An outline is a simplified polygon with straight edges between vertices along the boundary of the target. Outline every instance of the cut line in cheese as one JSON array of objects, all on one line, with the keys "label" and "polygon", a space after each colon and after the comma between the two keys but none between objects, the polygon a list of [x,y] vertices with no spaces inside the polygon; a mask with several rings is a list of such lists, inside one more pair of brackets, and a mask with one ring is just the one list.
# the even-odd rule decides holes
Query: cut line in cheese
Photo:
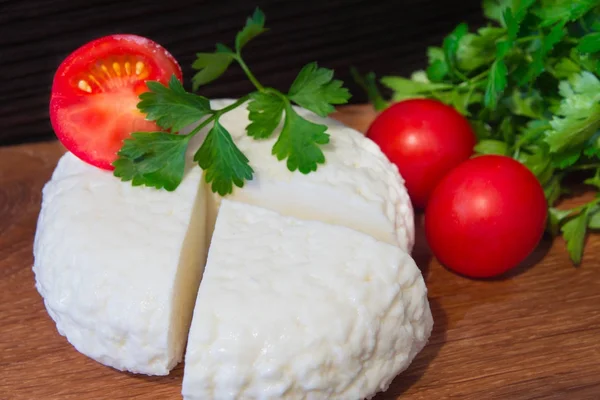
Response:
[{"label": "cut line in cheese", "polygon": [[[272,148],[277,139],[281,127],[268,139],[257,140],[248,136],[245,129],[248,124],[248,111],[243,107],[222,115],[220,122],[231,134],[236,144],[248,158],[255,173],[253,180],[247,182],[243,188],[234,188],[234,193],[227,198],[263,207],[288,216],[331,223],[349,227],[411,252],[414,242],[414,218],[412,206],[397,167],[390,162],[376,144],[357,131],[348,127],[333,119],[320,117],[309,111],[296,107],[298,114],[316,123],[329,126],[330,142],[322,148],[327,162],[309,174],[288,171],[286,164],[272,155]],[[213,100],[210,105],[216,110],[230,105],[234,100]],[[196,147],[200,145],[209,128],[205,128],[192,142]],[[214,209],[218,208],[220,196],[213,196]],[[208,225],[214,225],[215,213],[211,213]]]},{"label": "cut line in cheese", "polygon": [[[346,390],[332,368],[327,377],[314,378],[316,386],[329,382],[338,395],[382,390],[394,374],[405,368],[430,334],[430,317],[423,280],[409,255],[414,241],[413,211],[407,194],[397,170],[372,142],[357,132],[329,118],[322,118],[298,108],[299,113],[314,122],[328,125],[332,140],[324,149],[327,163],[309,175],[290,171],[270,153],[275,138],[258,141],[246,136],[247,110],[239,109],[224,115],[220,121],[250,160],[256,177],[224,200],[209,191],[200,169],[192,166],[193,146],[188,151],[188,170],[181,185],[173,192],[132,186],[130,182],[121,182],[110,173],[88,165],[67,152],[60,161],[51,180],[45,187],[34,247],[36,286],[58,330],[82,353],[116,369],[153,375],[165,375],[182,359],[194,308],[201,310],[209,301],[202,291],[219,290],[210,279],[217,271],[211,266],[196,300],[209,246],[215,246],[223,253],[222,235],[211,241],[215,222],[241,210],[250,218],[257,215],[266,220],[281,222],[280,229],[286,230],[292,225],[301,225],[319,240],[326,240],[320,229],[349,239],[354,248],[370,248],[374,252],[388,253],[400,269],[387,265],[381,272],[388,271],[390,297],[383,296],[363,306],[361,296],[353,300],[340,288],[346,297],[331,299],[332,303],[349,310],[344,301],[355,301],[354,306],[364,308],[357,334],[367,339],[362,350],[355,337],[349,348],[354,352],[380,353],[370,345],[376,330],[386,329],[393,340],[385,346],[405,346],[409,354],[374,365],[362,377],[357,369]],[[342,250],[327,263],[320,259],[321,268],[342,271],[340,264],[352,262]],[[376,254],[368,254],[369,273],[363,279],[376,279],[379,294],[386,292],[382,279],[377,280]],[[308,390],[310,385],[295,371],[292,391]],[[244,255],[233,250],[229,256],[252,264],[248,257],[256,246],[250,246]],[[381,312],[403,326],[388,329],[389,322],[377,324]],[[295,282],[312,269],[302,267],[288,277]],[[345,339],[340,329],[336,352],[343,358]],[[269,281],[269,276],[247,276],[251,285]],[[358,281],[340,276],[339,285],[355,285]],[[230,104],[231,100],[212,101],[216,110]],[[315,251],[322,256],[323,248],[307,246],[307,258]],[[281,265],[281,273],[290,272],[288,260]],[[405,286],[406,270],[415,285]],[[269,271],[277,282],[277,269],[274,263]],[[289,247],[293,241],[286,240],[284,231],[281,244]],[[224,310],[233,304],[211,304]],[[209,317],[203,316],[200,325],[210,324]],[[327,358],[327,362],[343,369],[343,365]],[[311,337],[318,341],[318,332],[313,332]],[[353,369],[359,365],[348,358]],[[271,287],[275,303],[277,290]],[[314,310],[317,315],[330,309]],[[191,350],[201,345],[191,342]],[[190,398],[199,397],[193,389]],[[246,242],[256,244],[249,235]],[[302,310],[290,308],[292,314]],[[311,292],[305,297],[310,304]],[[239,276],[232,281],[243,282]]]}]

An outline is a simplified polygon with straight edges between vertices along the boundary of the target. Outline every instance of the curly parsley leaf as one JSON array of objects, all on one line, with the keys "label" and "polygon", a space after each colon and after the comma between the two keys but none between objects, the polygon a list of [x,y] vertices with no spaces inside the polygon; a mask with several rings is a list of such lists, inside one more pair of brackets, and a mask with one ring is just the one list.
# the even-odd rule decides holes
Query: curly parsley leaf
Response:
[{"label": "curly parsley leaf", "polygon": [[234,60],[235,54],[226,46],[221,44],[217,44],[215,52],[211,53],[198,53],[196,59],[192,65],[192,69],[199,70],[192,78],[193,86],[193,90],[196,91],[201,86],[211,82],[218,78],[227,70],[229,66]]},{"label": "curly parsley leaf", "polygon": [[318,67],[317,62],[306,64],[299,73],[289,89],[288,97],[295,103],[324,117],[336,110],[333,105],[346,103],[350,97],[349,91],[343,87],[343,81],[333,79],[333,70]]},{"label": "curly parsley leaf", "polygon": [[186,152],[190,137],[186,135],[178,135],[160,131],[158,132],[134,132],[129,138],[124,140],[124,144],[118,153],[118,159],[113,162],[114,169],[114,175],[124,181],[132,181],[132,186],[139,186],[143,185],[169,191],[175,190],[183,178],[185,168]]},{"label": "curly parsley leaf", "polygon": [[325,163],[325,157],[319,145],[323,145],[329,143],[329,135],[326,134],[327,126],[314,123],[303,118],[297,113],[288,102],[285,107],[286,116],[282,131],[277,141],[273,147],[272,152],[280,161],[287,158],[287,166],[290,171],[298,170],[302,173],[307,174],[312,171],[317,171],[317,165]]},{"label": "curly parsley leaf", "polygon": [[256,92],[250,95],[251,99],[248,105],[249,119],[251,122],[246,128],[248,135],[257,139],[269,138],[280,123],[285,106],[285,101],[280,97],[275,94],[262,92]]},{"label": "curly parsley leaf", "polygon": [[251,40],[267,30],[265,27],[265,16],[263,12],[258,8],[257,8],[252,16],[247,19],[246,24],[242,30],[236,35],[235,42],[236,51],[240,53],[242,48]]},{"label": "curly parsley leaf", "polygon": [[162,129],[169,129],[176,132],[189,125],[212,113],[209,100],[206,98],[186,91],[180,81],[173,74],[167,86],[155,81],[148,81],[147,84],[149,91],[141,94],[139,97],[141,101],[138,103],[137,107],[141,112],[146,114],[146,118],[151,121],[155,121]]},{"label": "curly parsley leaf", "polygon": [[223,196],[227,195],[233,191],[233,185],[243,187],[245,180],[252,180],[254,170],[250,167],[248,158],[238,149],[230,134],[220,123],[218,120],[215,120],[213,128],[209,131],[203,143],[194,156],[194,161],[196,161],[205,172],[205,181],[211,184],[212,191]]}]

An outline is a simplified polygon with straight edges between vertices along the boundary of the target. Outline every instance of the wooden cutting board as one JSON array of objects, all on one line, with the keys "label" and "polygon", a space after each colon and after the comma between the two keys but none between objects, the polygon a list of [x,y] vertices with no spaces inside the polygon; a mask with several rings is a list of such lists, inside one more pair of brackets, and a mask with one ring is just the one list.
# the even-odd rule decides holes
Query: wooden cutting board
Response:
[{"label": "wooden cutting board", "polygon": [[[459,277],[439,265],[429,254],[421,229],[422,215],[417,215],[417,244],[414,255],[426,278],[435,327],[429,343],[409,368],[395,380],[387,392],[377,396],[375,400],[417,399],[600,399],[600,236],[591,236],[588,241],[584,261],[580,267],[571,266],[562,240],[544,241],[526,263],[508,277],[490,281],[477,281]],[[148,377],[123,373],[101,365],[78,353],[56,330],[35,288],[32,270],[32,246],[43,184],[48,180],[63,149],[57,141],[0,148],[0,400],[101,399],[180,399],[182,368],[181,364],[168,377]],[[342,109],[335,117],[363,131],[375,115],[368,106],[350,106]]]}]

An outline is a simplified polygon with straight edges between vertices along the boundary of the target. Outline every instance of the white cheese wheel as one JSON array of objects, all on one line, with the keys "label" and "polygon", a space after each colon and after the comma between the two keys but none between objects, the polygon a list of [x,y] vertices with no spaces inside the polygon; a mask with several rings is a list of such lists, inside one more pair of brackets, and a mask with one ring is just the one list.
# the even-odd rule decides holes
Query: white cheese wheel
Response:
[{"label": "white cheese wheel", "polygon": [[109,172],[94,168],[67,152],[59,162],[50,182],[45,186],[34,246],[34,269],[37,288],[59,332],[69,340],[78,351],[106,365],[122,370],[154,375],[165,375],[181,360],[199,281],[206,255],[204,244],[206,196],[199,168],[191,169],[176,192],[139,187],[119,181]]},{"label": "white cheese wheel", "polygon": [[[264,207],[285,215],[346,226],[368,234],[379,240],[396,245],[410,253],[414,243],[414,218],[412,206],[397,167],[389,161],[376,144],[357,131],[331,118],[322,118],[307,110],[295,107],[299,114],[310,121],[327,126],[331,141],[323,147],[326,163],[318,166],[317,171],[305,175],[297,171],[290,173],[284,161],[278,161],[272,154],[272,148],[278,136],[281,125],[270,139],[257,140],[248,136],[245,129],[249,123],[247,107],[240,107],[222,116],[220,122],[231,134],[238,147],[248,158],[255,173],[254,179],[246,183],[243,189],[237,188],[228,198]],[[210,103],[215,110],[231,104],[234,100],[215,100]],[[197,135],[196,146],[203,140],[203,135]],[[215,212],[210,220],[214,222]]]},{"label": "white cheese wheel", "polygon": [[[164,375],[181,360],[211,236],[221,200],[206,189],[200,168],[190,168],[179,188],[173,192],[133,186],[66,153],[60,161],[49,183],[45,186],[34,246],[34,269],[37,287],[58,330],[82,353],[108,366],[137,373]],[[429,335],[430,321],[425,288],[408,254],[414,243],[413,210],[396,167],[391,164],[374,143],[336,121],[296,108],[301,115],[315,122],[328,125],[332,141],[323,148],[328,162],[309,175],[288,171],[285,163],[270,155],[275,138],[258,141],[246,136],[247,110],[241,108],[223,116],[221,120],[255,169],[255,178],[227,199],[260,206],[267,220],[285,230],[297,223],[314,230],[322,228],[342,240],[332,253],[317,262],[331,283],[338,274],[336,297],[327,297],[322,287],[312,288],[303,283],[309,309],[290,303],[286,318],[305,318],[308,324],[327,319],[328,323],[295,339],[300,346],[323,336],[325,345],[337,346],[335,355],[318,345],[314,350],[330,371],[314,377],[320,397],[328,394],[346,399],[384,389],[394,375],[405,368]],[[263,280],[283,285],[280,290],[272,286],[262,299],[299,295],[295,292],[286,294],[285,279],[312,279],[301,274],[315,270],[307,267],[290,274],[288,261],[281,261],[281,274],[277,274],[277,259],[271,260],[272,277],[249,277],[260,288]],[[354,271],[374,277],[373,292],[349,272],[340,274],[341,265],[350,262],[346,254],[355,254]],[[252,311],[260,322],[269,320],[262,308],[250,310],[251,301],[242,314],[226,303],[219,306],[223,313],[245,317]],[[310,386],[310,363],[305,375],[297,369],[291,399]],[[222,281],[211,281],[214,266],[202,285],[215,292],[233,290]],[[185,379],[193,388],[191,396],[199,396],[195,388],[204,377],[193,368]],[[238,367],[225,359],[219,361],[214,373],[222,377],[224,369]],[[237,344],[251,351],[257,345],[247,336]],[[301,248],[316,246],[318,257],[324,256],[319,243],[298,243]],[[271,257],[258,248],[250,253],[262,260]],[[343,326],[355,325],[357,330],[342,338]],[[312,254],[298,250],[299,261],[311,260]],[[276,301],[280,316],[287,309],[286,301]],[[231,100],[213,101],[215,109],[230,104]],[[217,329],[221,324],[210,322],[202,329]],[[365,362],[364,373],[357,371],[359,359]],[[208,306],[204,296],[198,299],[199,308]],[[240,254],[239,267],[247,261],[248,254]],[[293,246],[294,240],[282,236],[286,246]],[[332,311],[342,306],[339,322]],[[256,375],[253,385],[259,389],[261,376]],[[330,332],[337,337],[328,336],[331,323],[339,329]],[[226,222],[233,211],[228,210],[222,220]],[[378,262],[385,266],[380,272],[374,267]],[[230,264],[239,256],[232,250]],[[366,249],[362,256],[353,249]],[[247,283],[239,291],[252,289]],[[196,147],[202,139],[201,134],[195,140]],[[355,373],[343,379],[339,374]],[[358,297],[340,297],[360,293]],[[222,238],[215,243],[222,247]],[[315,237],[327,237],[315,232]]]},{"label": "white cheese wheel", "polygon": [[206,266],[195,307],[186,354],[182,394],[188,400],[312,399],[348,400],[369,398],[388,387],[393,378],[407,367],[429,338],[433,323],[425,285],[419,269],[405,251],[348,228],[288,217],[255,206],[222,200]]}]

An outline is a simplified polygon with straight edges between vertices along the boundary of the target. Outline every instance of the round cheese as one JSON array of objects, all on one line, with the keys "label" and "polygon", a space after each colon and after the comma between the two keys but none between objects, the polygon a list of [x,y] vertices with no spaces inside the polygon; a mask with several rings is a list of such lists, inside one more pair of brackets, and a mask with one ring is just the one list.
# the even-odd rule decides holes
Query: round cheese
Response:
[{"label": "round cheese", "polygon": [[[295,363],[289,398],[298,398],[314,384],[319,396],[348,399],[384,389],[395,374],[406,367],[428,338],[431,322],[425,287],[409,254],[414,242],[413,210],[398,171],[373,143],[358,132],[332,120],[296,107],[297,113],[314,122],[326,125],[332,140],[323,148],[327,162],[309,175],[290,171],[270,153],[277,137],[257,141],[247,136],[248,111],[243,107],[224,115],[220,121],[249,159],[256,176],[242,188],[237,188],[227,199],[254,210],[260,208],[268,226],[280,228],[283,242],[296,257],[306,258],[303,268],[292,269],[289,258],[271,257],[267,249],[260,255],[257,239],[247,234],[246,244],[236,242],[223,269],[236,272],[229,265],[238,263],[238,276],[228,283],[220,278],[220,262],[216,262],[204,278],[201,293],[235,290],[227,285],[234,281],[240,283],[236,300],[250,299],[255,288],[270,284],[260,301],[277,303],[276,313],[286,320],[304,318],[308,330],[299,330],[275,364],[287,369],[281,358],[297,355],[308,361],[313,355],[330,368],[322,375],[301,368],[317,368],[308,364]],[[209,245],[218,247],[221,255],[231,243],[219,236],[210,241],[223,199],[208,191],[199,167],[190,168],[178,189],[171,192],[121,183],[111,172],[99,170],[67,153],[60,161],[49,183],[45,186],[34,246],[34,269],[37,287],[58,330],[82,353],[108,366],[137,373],[166,375],[182,358]],[[250,325],[230,332],[242,335],[252,331],[248,313],[253,313],[262,336],[278,330],[256,301],[236,309],[230,301],[214,302],[205,294],[197,298],[196,310],[213,310]],[[225,379],[228,368],[252,369],[252,365],[216,358],[212,362],[214,379]],[[252,272],[255,260],[237,252],[238,246],[271,263],[260,278],[243,273],[246,264]],[[186,379],[193,387],[206,376],[199,373],[192,358]],[[198,316],[202,329],[220,329],[228,324]],[[256,344],[250,336],[239,337],[240,351],[256,351]],[[319,268],[328,286],[312,288],[308,283]],[[261,375],[252,375],[253,394],[262,391]],[[252,221],[245,217],[236,222],[246,235]],[[195,139],[187,155],[190,159],[207,129]],[[287,235],[294,224],[304,226],[302,235]],[[302,296],[309,300],[314,291],[310,309],[302,310]],[[321,230],[339,238],[339,244],[331,244]],[[232,100],[212,101],[213,108],[227,106]],[[204,346],[193,333],[191,349]],[[334,330],[319,322],[330,321],[339,327]],[[202,392],[192,388],[191,398]],[[360,279],[373,279],[370,286]],[[325,260],[328,242],[332,247]],[[322,289],[332,287],[329,295]]]}]

